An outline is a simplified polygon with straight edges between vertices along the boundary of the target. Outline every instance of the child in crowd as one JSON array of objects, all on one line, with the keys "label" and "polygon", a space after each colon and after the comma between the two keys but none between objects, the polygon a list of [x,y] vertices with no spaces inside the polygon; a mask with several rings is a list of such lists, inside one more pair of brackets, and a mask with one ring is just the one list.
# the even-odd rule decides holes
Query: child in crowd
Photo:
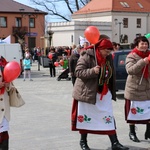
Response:
[{"label": "child in crowd", "polygon": [[25,58],[23,61],[24,69],[24,80],[23,80],[24,82],[28,73],[29,80],[32,81],[33,81],[31,78],[31,63],[30,56],[31,55],[27,54],[26,53]]},{"label": "child in crowd", "polygon": [[68,67],[68,60],[67,56],[63,56],[63,63],[64,61],[63,66],[62,64],[63,69],[67,69]]}]

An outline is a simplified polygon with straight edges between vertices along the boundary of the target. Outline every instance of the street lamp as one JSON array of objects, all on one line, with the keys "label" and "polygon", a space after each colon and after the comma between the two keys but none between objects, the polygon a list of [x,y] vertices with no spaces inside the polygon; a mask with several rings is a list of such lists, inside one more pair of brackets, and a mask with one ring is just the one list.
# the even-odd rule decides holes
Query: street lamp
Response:
[{"label": "street lamp", "polygon": [[[32,13],[24,12],[24,9],[22,8],[20,9],[19,9],[22,14],[22,17],[24,17],[28,16],[28,35],[27,33],[28,37],[28,46],[30,52],[31,50],[31,18],[36,18],[37,16],[37,14],[35,14],[31,12]],[[33,11],[37,12],[40,10],[36,9]]]},{"label": "street lamp", "polygon": [[119,24],[119,41],[121,44],[121,24],[123,24],[123,22],[118,22],[118,19],[115,19],[115,23],[116,25]]},{"label": "street lamp", "polygon": [[49,36],[49,44],[51,48],[52,38],[52,37],[54,33],[52,30],[48,30],[47,33]]}]

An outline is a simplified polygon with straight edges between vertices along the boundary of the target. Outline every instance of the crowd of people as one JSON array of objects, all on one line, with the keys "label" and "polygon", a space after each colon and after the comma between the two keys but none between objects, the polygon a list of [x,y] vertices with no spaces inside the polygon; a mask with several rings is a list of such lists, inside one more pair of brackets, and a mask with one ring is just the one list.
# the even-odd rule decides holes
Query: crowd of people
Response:
[{"label": "crowd of people", "polygon": [[116,127],[112,107],[112,99],[116,101],[115,80],[115,71],[113,65],[112,55],[111,54],[113,50],[113,44],[109,39],[100,37],[99,42],[94,45],[88,46],[84,50],[80,52],[80,56],[77,62],[74,73],[76,77],[76,79],[74,83],[73,94],[72,118],[72,131],[79,131],[81,137],[80,140],[80,145],[82,150],[90,150],[88,145],[87,138],[88,134],[99,134],[108,135],[110,139],[112,147],[112,150],[128,150],[129,148],[122,145],[119,141],[117,137]]},{"label": "crowd of people", "polygon": [[[82,45],[73,45],[71,48],[67,47],[51,47],[46,49],[46,54],[49,61],[50,77],[56,77],[56,66],[55,62],[59,62],[63,69],[69,69],[72,78],[73,92],[72,94],[73,100],[71,116],[71,131],[78,131],[80,135],[80,146],[82,150],[91,150],[88,144],[88,139],[87,141],[88,134],[95,134],[108,135],[111,143],[111,150],[128,150],[129,148],[121,144],[118,139],[117,134],[115,119],[113,112],[112,100],[116,101],[115,76],[115,72],[113,64],[113,53],[119,50],[120,45],[114,42],[111,42],[109,38],[101,35],[98,42],[94,45],[90,45],[87,41]],[[149,41],[145,36],[141,36],[134,39],[131,52],[129,54],[126,59],[125,67],[128,75],[125,88],[125,119],[128,124],[129,122],[129,138],[134,142],[141,142],[136,134],[135,127],[136,124],[146,124],[146,129],[144,135],[146,140],[150,139],[150,60]],[[6,109],[1,111],[0,116],[0,150],[9,150],[9,133],[8,135],[10,116],[10,109],[8,92],[11,88],[10,83],[5,83],[3,76],[3,71],[7,62],[1,55],[0,60],[0,96],[1,98],[0,107]],[[28,73],[29,80],[33,81],[31,77],[31,59],[38,60],[38,56],[44,55],[40,48],[34,48],[34,53],[30,53],[28,48],[25,49],[23,64],[24,66],[24,82]]]},{"label": "crowd of people", "polygon": [[[94,45],[90,45],[83,49],[77,48],[72,55],[70,61],[70,71],[72,76],[73,90],[73,94],[72,115],[71,119],[72,127],[72,131],[79,131],[80,135],[80,145],[82,150],[90,150],[87,139],[88,134],[104,134],[109,136],[112,150],[128,150],[129,148],[120,144],[117,135],[115,120],[112,109],[112,99],[116,101],[115,78],[115,71],[113,65],[113,54],[120,49],[120,45],[114,42],[112,42],[106,37],[101,37],[98,42]],[[145,36],[141,36],[134,39],[131,51],[129,55],[127,56],[125,66],[128,75],[126,84],[124,98],[125,96],[125,119],[128,124],[129,122],[129,139],[135,142],[141,142],[136,134],[135,128],[135,124],[146,124],[146,129],[144,135],[146,140],[150,139],[150,86],[150,60],[149,41]]]}]

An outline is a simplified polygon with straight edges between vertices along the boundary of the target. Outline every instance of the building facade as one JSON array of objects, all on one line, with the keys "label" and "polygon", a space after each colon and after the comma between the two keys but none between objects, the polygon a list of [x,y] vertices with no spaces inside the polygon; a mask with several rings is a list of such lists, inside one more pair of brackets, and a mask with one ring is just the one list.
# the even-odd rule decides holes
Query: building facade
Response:
[{"label": "building facade", "polygon": [[27,47],[31,50],[35,47],[44,47],[45,42],[44,41],[42,37],[45,35],[45,15],[47,15],[47,13],[22,4],[11,0],[0,0],[0,39],[2,40],[9,36],[11,36],[11,43],[20,43],[24,48],[25,46]]},{"label": "building facade", "polygon": [[87,5],[76,12],[72,15],[72,21],[68,22],[50,23],[48,27],[48,30],[53,31],[52,42],[53,46],[61,46],[66,45],[70,46],[73,44],[78,44],[79,42],[79,36],[84,36],[84,32],[87,26],[95,26],[99,29],[100,33],[101,34],[105,34],[109,36],[112,41],[120,43],[132,43],[134,38],[140,35],[144,35],[150,33],[150,1],[144,0],[127,0],[123,1],[119,0],[120,1],[112,0],[92,0],[92,1],[87,4]]},{"label": "building facade", "polygon": [[[101,29],[100,33],[102,34],[106,34],[110,37],[112,36],[111,33],[111,23],[109,22],[98,22],[92,21],[94,22],[80,21],[74,21],[70,22],[64,22],[50,23],[49,26],[48,30],[49,30],[53,31],[53,35],[51,40],[51,45],[56,46],[72,46],[74,44],[80,44],[80,37],[84,37],[84,30],[89,26],[95,26]],[[48,40],[47,46],[50,45]]]}]

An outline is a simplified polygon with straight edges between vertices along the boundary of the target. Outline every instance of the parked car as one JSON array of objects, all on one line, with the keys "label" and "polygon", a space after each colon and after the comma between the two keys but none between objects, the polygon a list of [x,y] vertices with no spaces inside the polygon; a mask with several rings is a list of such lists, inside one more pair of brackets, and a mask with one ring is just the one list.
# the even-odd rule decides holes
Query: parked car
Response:
[{"label": "parked car", "polygon": [[129,50],[120,50],[116,52],[112,55],[114,55],[114,61],[113,59],[114,63],[114,67],[116,72],[116,88],[117,92],[119,90],[123,90],[125,89],[125,85],[127,77],[127,73],[125,67],[125,61],[126,57],[129,53],[130,52],[132,51],[128,49]]}]

